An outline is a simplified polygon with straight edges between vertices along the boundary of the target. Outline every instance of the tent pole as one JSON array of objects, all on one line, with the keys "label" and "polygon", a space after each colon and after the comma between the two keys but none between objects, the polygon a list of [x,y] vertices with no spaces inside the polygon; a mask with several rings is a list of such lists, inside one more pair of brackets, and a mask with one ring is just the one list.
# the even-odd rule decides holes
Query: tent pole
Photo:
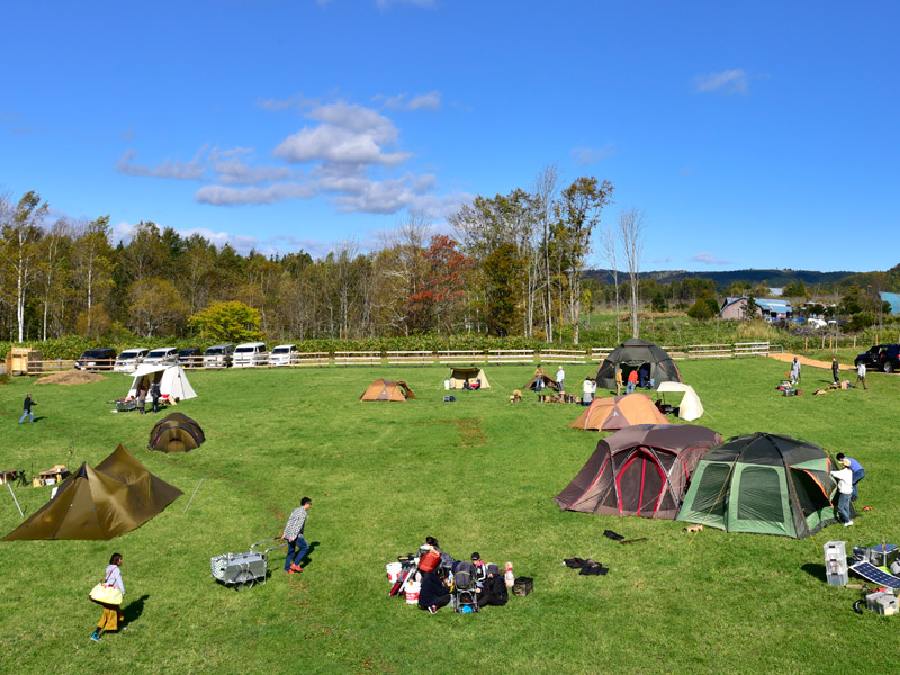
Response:
[{"label": "tent pole", "polygon": [[200,479],[187,504],[182,514],[186,514],[190,506],[200,487],[205,479]]},{"label": "tent pole", "polygon": [[14,492],[11,487],[11,486],[8,480],[6,484],[12,497],[17,509],[19,512],[21,517],[24,518],[24,513],[16,497]]}]

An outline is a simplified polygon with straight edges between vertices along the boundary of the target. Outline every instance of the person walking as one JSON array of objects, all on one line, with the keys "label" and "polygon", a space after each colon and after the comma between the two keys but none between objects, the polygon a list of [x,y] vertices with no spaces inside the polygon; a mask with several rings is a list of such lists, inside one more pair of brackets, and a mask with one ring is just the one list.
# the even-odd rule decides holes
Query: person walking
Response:
[{"label": "person walking", "polygon": [[793,359],[790,372],[791,382],[794,385],[798,385],[800,382],[800,377],[801,365],[797,356],[796,355]]},{"label": "person walking", "polygon": [[864,362],[857,363],[857,376],[856,378],[857,384],[861,383],[864,389],[867,389],[866,382],[866,367]]},{"label": "person walking", "polygon": [[829,472],[837,483],[838,489],[838,499],[836,507],[838,520],[843,523],[845,527],[850,526],[854,524],[850,513],[853,485],[852,480],[853,476],[849,460],[844,458],[838,461],[841,469]]},{"label": "person walking", "polygon": [[300,506],[292,511],[282,534],[282,539],[287,541],[288,549],[283,570],[289,574],[293,574],[304,571],[300,564],[308,551],[309,547],[304,537],[305,523],[312,504],[311,498],[305,496],[301,500]]},{"label": "person walking", "polygon": [[560,365],[556,373],[556,378],[558,385],[558,389],[560,393],[565,392],[565,373],[564,369],[562,365]]},{"label": "person walking", "polygon": [[145,407],[146,394],[146,390],[141,387],[137,392],[136,403],[138,411],[143,415],[146,412]]},{"label": "person walking", "polygon": [[836,356],[834,356],[831,367],[833,378],[834,385],[839,385],[839,364]]},{"label": "person walking", "polygon": [[150,393],[152,401],[152,410],[154,413],[158,413],[160,409],[159,404],[161,393],[160,386],[158,382],[154,382],[150,387]]},{"label": "person walking", "polygon": [[638,373],[637,369],[633,369],[628,373],[627,381],[626,394],[630,394],[633,393],[638,383]]},{"label": "person walking", "polygon": [[[96,628],[89,636],[92,641],[99,642],[103,632],[124,630],[124,615],[121,610],[121,605],[110,605],[102,604],[103,610]],[[107,586],[113,586],[119,589],[123,597],[125,593],[125,587],[120,568],[124,557],[116,551],[110,558],[105,572],[103,584]]]},{"label": "person walking", "polygon": [[836,457],[837,461],[841,463],[845,460],[849,462],[849,467],[852,473],[852,489],[851,502],[856,502],[858,495],[858,484],[865,476],[865,471],[862,465],[855,459],[851,457],[846,457],[844,453],[838,453]]},{"label": "person walking", "polygon": [[595,383],[589,375],[584,378],[583,386],[582,405],[585,406],[589,406],[593,399]]},{"label": "person walking", "polygon": [[32,409],[32,407],[37,404],[33,400],[30,393],[26,393],[25,400],[24,398],[23,412],[22,416],[19,418],[18,423],[20,424],[24,423],[26,417],[28,417],[30,423],[34,424],[34,415]]}]

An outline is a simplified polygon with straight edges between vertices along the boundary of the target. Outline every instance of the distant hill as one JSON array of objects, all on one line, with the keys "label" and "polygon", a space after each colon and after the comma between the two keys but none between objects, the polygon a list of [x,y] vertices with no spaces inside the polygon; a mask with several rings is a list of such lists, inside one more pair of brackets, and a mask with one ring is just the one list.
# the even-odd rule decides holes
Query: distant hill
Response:
[{"label": "distant hill", "polygon": [[[689,278],[699,278],[712,280],[720,288],[727,288],[732,282],[743,281],[754,284],[763,283],[770,287],[783,287],[794,281],[801,281],[808,286],[820,284],[835,284],[859,273],[850,271],[823,272],[807,270],[773,269],[746,269],[727,271],[694,271],[672,270],[640,272],[640,278],[651,278],[661,283],[668,283]],[[612,283],[612,272],[608,269],[585,270],[585,276],[606,283]],[[619,275],[620,283],[627,274],[620,271]]]}]

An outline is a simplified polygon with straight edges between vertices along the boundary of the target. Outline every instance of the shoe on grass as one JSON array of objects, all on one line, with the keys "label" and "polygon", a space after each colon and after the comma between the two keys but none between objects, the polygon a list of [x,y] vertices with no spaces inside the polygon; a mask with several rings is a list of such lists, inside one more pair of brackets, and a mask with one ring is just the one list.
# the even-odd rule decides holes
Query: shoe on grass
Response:
[{"label": "shoe on grass", "polygon": [[435,614],[438,612],[439,608],[435,605],[431,605],[427,608],[430,614]]},{"label": "shoe on grass", "polygon": [[846,527],[851,526],[855,523],[853,522],[855,521],[851,520],[844,523],[845,528]]},{"label": "shoe on grass", "polygon": [[101,638],[100,637],[99,630],[95,630],[90,634],[90,638],[92,641],[99,642]]}]

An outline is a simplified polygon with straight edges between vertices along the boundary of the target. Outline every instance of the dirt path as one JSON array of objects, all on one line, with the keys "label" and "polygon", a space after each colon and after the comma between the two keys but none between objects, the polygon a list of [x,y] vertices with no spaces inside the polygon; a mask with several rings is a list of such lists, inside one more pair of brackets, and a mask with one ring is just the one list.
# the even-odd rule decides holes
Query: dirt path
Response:
[{"label": "dirt path", "polygon": [[[768,356],[774,359],[790,363],[796,355],[801,365],[825,369],[831,369],[831,362],[822,361],[808,358],[801,355],[786,353],[769,353]],[[840,370],[856,370],[852,365],[839,364]]]}]

